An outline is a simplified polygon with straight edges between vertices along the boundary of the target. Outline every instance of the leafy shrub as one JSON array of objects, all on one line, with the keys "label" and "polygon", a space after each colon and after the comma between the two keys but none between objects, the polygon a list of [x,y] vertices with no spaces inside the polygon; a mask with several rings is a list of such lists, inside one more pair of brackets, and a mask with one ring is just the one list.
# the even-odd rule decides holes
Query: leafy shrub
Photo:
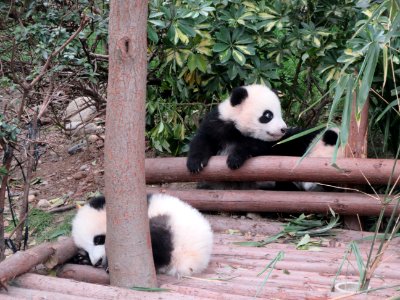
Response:
[{"label": "leafy shrub", "polygon": [[[293,125],[312,126],[325,121],[331,126],[342,124],[342,142],[346,144],[349,122],[349,108],[353,93],[357,98],[357,113],[370,96],[370,126],[373,135],[383,138],[384,151],[389,150],[393,152],[399,143],[399,104],[398,100],[399,64],[399,3],[394,0],[371,1],[367,0],[323,0],[315,1],[293,0],[286,1],[192,0],[173,1],[167,0],[150,0],[149,5],[148,32],[148,64],[147,136],[152,146],[160,152],[164,151],[177,155],[186,151],[188,142],[202,115],[212,106],[225,98],[233,87],[244,84],[261,83],[268,85],[279,91],[288,123]],[[54,62],[56,66],[47,77],[55,76],[83,94],[98,87],[106,88],[107,62],[96,58],[93,54],[107,54],[107,29],[109,5],[108,1],[16,1],[13,11],[7,4],[0,4],[0,14],[15,20],[12,26],[0,21],[1,36],[0,51],[7,70],[11,57],[5,54],[12,45],[13,36],[18,42],[18,58],[30,69],[32,77],[37,73],[51,50],[59,46],[79,25],[80,14],[91,16],[91,23],[80,35]],[[66,77],[65,72],[75,75]],[[72,79],[80,84],[72,84]]]}]

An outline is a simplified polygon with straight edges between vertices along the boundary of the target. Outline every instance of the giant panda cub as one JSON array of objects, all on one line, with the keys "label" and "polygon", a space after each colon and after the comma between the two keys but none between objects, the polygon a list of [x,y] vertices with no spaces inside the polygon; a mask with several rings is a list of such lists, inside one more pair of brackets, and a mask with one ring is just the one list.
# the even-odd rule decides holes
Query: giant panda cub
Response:
[{"label": "giant panda cub", "polygon": [[224,155],[228,155],[227,164],[230,169],[236,169],[242,166],[245,161],[250,157],[264,154],[285,134],[287,127],[282,118],[280,101],[275,93],[267,87],[262,85],[250,85],[235,88],[232,92],[229,98],[224,101],[206,115],[191,142],[187,162],[187,167],[191,173],[198,173],[206,166],[210,157],[217,154]]},{"label": "giant panda cub", "polygon": [[[209,222],[194,208],[175,197],[163,194],[149,194],[148,198],[148,212],[153,258],[157,272],[177,276],[183,276],[201,272],[207,267],[210,259],[213,241],[213,234]],[[76,245],[87,252],[92,265],[105,267],[107,263],[106,258],[105,240],[106,236],[106,221],[105,198],[101,196],[90,199],[89,203],[79,209],[72,223],[72,236]]]},{"label": "giant panda cub", "polygon": [[[235,88],[229,97],[206,115],[191,142],[187,160],[187,167],[191,173],[198,173],[206,166],[210,157],[214,155],[228,155],[227,164],[229,168],[234,169],[240,168],[249,157],[265,155],[290,156],[303,156],[311,145],[312,149],[308,152],[307,157],[332,157],[339,134],[333,129],[314,131],[298,138],[281,144],[277,143],[303,131],[304,129],[294,127],[288,129],[282,118],[280,102],[275,93],[265,86],[259,85],[249,85]],[[242,189],[265,188],[266,183],[242,182],[204,182],[199,184],[199,188],[216,189]],[[316,190],[317,185],[313,183],[275,183],[267,182],[268,189],[297,190],[297,189]],[[339,158],[342,152],[338,152]]]}]

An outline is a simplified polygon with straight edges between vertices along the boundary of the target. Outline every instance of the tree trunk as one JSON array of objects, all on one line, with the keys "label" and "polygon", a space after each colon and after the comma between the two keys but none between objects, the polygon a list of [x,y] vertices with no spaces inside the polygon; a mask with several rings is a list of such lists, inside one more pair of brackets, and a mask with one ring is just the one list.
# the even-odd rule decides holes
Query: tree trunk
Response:
[{"label": "tree trunk", "polygon": [[111,1],[109,32],[109,68],[108,99],[106,121],[105,159],[105,194],[107,201],[107,234],[106,245],[109,262],[110,280],[112,285],[124,287],[140,286],[145,287],[156,287],[156,279],[151,247],[145,187],[145,168],[144,164],[145,156],[145,109],[147,61],[146,57],[147,45],[147,1],[116,1]]},{"label": "tree trunk", "polygon": [[[368,120],[369,98],[365,103],[360,113],[360,119],[357,123],[356,116],[357,112],[356,93],[354,93],[353,97],[352,108],[352,112],[350,121],[349,136],[348,144],[346,148],[346,157],[353,158],[367,158],[367,148],[368,126]],[[344,224],[345,228],[353,230],[363,230],[361,221],[358,214],[353,216],[346,216],[344,219]],[[362,187],[357,187],[358,189],[362,189]]]}]

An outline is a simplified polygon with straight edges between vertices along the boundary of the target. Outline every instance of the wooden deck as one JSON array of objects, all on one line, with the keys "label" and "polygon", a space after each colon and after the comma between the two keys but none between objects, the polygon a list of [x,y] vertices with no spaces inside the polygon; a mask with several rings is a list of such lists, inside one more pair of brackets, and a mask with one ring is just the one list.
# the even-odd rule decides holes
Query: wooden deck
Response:
[{"label": "wooden deck", "polygon": [[[374,274],[370,285],[372,289],[382,288],[366,294],[355,294],[330,291],[336,273],[341,263],[349,241],[367,236],[367,233],[342,230],[337,230],[337,235],[323,240],[322,245],[314,250],[297,250],[294,243],[273,243],[260,248],[236,246],[233,242],[255,240],[280,232],[280,224],[266,221],[237,220],[230,218],[210,217],[214,230],[224,230],[215,234],[215,244],[211,262],[208,268],[203,274],[188,278],[178,278],[162,275],[158,276],[160,287],[168,289],[168,292],[141,292],[75,281],[70,290],[61,294],[57,288],[65,281],[71,282],[71,280],[28,273],[16,278],[9,291],[0,293],[0,299],[165,299],[225,299],[229,300],[259,298],[270,299],[384,299],[395,296],[400,296],[400,238],[395,239],[385,253],[381,264]],[[337,281],[357,282],[358,277],[357,264],[353,255],[344,265]],[[267,281],[265,279],[268,272],[258,275],[279,253],[284,256],[276,264]],[[359,243],[362,254],[366,257],[369,247],[369,241]],[[383,288],[383,287],[398,285],[394,288]],[[238,229],[246,231],[239,234]],[[43,278],[42,284],[38,283]]]}]

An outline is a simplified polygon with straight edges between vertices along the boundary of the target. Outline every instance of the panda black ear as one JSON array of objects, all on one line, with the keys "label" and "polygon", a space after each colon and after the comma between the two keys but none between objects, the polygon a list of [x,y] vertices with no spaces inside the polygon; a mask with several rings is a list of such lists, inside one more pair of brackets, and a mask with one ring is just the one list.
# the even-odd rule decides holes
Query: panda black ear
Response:
[{"label": "panda black ear", "polygon": [[243,87],[238,87],[233,89],[230,99],[231,105],[234,106],[241,104],[248,96],[248,94],[247,90]]}]

